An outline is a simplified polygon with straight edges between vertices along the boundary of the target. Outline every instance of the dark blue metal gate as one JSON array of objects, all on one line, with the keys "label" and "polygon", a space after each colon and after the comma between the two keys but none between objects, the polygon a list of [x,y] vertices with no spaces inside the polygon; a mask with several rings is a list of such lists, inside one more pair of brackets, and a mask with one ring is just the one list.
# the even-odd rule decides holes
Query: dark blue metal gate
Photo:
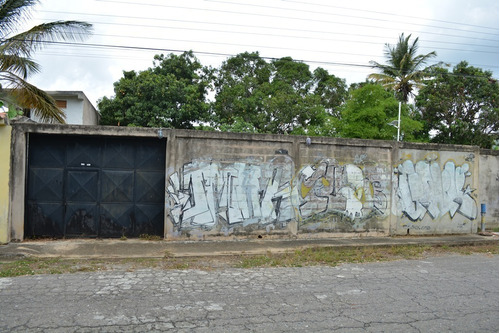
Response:
[{"label": "dark blue metal gate", "polygon": [[25,230],[25,237],[137,237],[142,234],[163,236],[165,185],[165,141],[152,138],[132,138],[29,134],[27,200]]}]

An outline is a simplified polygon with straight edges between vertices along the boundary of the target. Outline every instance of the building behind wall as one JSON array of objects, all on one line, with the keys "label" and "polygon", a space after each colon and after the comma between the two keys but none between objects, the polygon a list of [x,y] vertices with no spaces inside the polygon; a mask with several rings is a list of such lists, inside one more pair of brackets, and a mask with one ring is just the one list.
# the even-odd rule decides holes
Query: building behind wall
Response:
[{"label": "building behind wall", "polygon": [[[55,99],[57,106],[63,110],[66,115],[66,123],[72,125],[97,125],[99,121],[99,114],[93,105],[82,91],[46,91],[49,95]],[[37,122],[43,122],[28,110],[26,110],[25,115],[29,118]]]}]

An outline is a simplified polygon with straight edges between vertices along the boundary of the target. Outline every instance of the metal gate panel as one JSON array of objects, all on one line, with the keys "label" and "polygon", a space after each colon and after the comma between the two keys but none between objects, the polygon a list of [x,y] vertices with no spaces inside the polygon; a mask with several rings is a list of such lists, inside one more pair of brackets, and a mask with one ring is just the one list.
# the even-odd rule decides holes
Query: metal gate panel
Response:
[{"label": "metal gate panel", "polygon": [[65,229],[64,234],[65,236],[82,237],[94,237],[98,235],[97,225],[98,221],[98,206],[94,203],[83,203],[80,202],[76,203],[68,203],[65,207]]},{"label": "metal gate panel", "polygon": [[134,182],[134,171],[102,170],[102,183],[101,187],[102,191],[101,200],[104,202],[133,202],[134,200],[133,194]]},{"label": "metal gate panel", "polygon": [[164,174],[160,172],[139,172],[139,170],[136,174],[136,179],[135,194],[136,202],[158,203],[162,203],[164,199],[164,187],[165,181]]},{"label": "metal gate panel", "polygon": [[102,203],[100,207],[100,228],[99,232],[102,237],[115,237],[128,236],[126,237],[137,236],[135,233],[134,203]]},{"label": "metal gate panel", "polygon": [[139,235],[143,234],[156,235],[163,235],[163,228],[161,227],[164,220],[164,211],[163,207],[159,205],[143,204],[136,204],[135,209],[135,215],[137,227],[136,234]]},{"label": "metal gate panel", "polygon": [[136,167],[139,170],[154,170],[164,172],[165,168],[165,152],[164,147],[157,145],[142,145],[140,143],[135,155]]},{"label": "metal gate panel", "polygon": [[135,159],[135,142],[128,140],[108,139],[104,147],[103,154],[103,168],[117,168],[122,170],[127,169],[134,169]]},{"label": "metal gate panel", "polygon": [[79,140],[73,140],[69,138],[65,141],[67,142],[66,153],[67,157],[66,166],[69,167],[100,167],[100,161],[101,157],[100,150],[100,143],[97,138],[81,137]]},{"label": "metal gate panel", "polygon": [[28,174],[29,182],[27,188],[27,196],[26,198],[27,212],[30,217],[26,224],[26,233],[31,235],[60,237],[64,235],[64,209],[63,205],[64,193],[63,187],[64,181],[64,172],[65,150],[60,148],[65,147],[61,141],[53,138],[46,138],[42,140],[34,140],[31,144],[33,148],[32,161]]},{"label": "metal gate panel", "polygon": [[31,167],[56,168],[64,168],[66,157],[65,141],[57,137],[37,136],[32,134],[29,141],[30,148],[29,155],[29,162]]},{"label": "metal gate panel", "polygon": [[26,215],[25,232],[26,236],[47,236],[58,237],[65,236],[88,237],[135,237],[141,234],[163,235],[165,183],[165,141],[151,138],[131,138],[30,134],[28,157],[28,179],[26,199]]},{"label": "metal gate panel", "polygon": [[42,168],[31,168],[29,174],[30,180],[28,188],[28,200],[31,200],[39,202],[63,202],[63,181],[64,169]]},{"label": "metal gate panel", "polygon": [[27,211],[28,219],[25,228],[25,234],[29,236],[54,237],[62,237],[64,234],[64,222],[63,224],[64,207],[61,202],[55,203],[49,203],[28,201],[27,206]]},{"label": "metal gate panel", "polygon": [[70,170],[67,172],[66,185],[66,202],[98,202],[98,170]]},{"label": "metal gate panel", "polygon": [[68,170],[66,174],[65,203],[65,219],[64,217],[65,228],[64,232],[66,236],[97,236],[98,206],[98,186],[99,174],[98,170],[83,169],[79,170]]}]

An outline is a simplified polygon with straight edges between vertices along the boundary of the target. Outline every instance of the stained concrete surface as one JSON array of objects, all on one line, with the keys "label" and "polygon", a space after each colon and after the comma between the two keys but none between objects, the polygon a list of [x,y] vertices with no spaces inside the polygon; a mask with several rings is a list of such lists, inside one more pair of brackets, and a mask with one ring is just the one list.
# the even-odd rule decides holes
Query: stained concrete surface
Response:
[{"label": "stained concrete surface", "polygon": [[498,243],[498,233],[491,233],[485,236],[474,234],[467,235],[388,237],[359,237],[353,236],[341,238],[280,239],[254,239],[219,241],[150,241],[138,239],[82,239],[25,241],[18,243],[13,242],[5,245],[0,245],[0,258],[33,257],[96,258],[159,258],[169,255],[174,257],[205,256],[235,254],[246,254],[279,253],[307,247],[348,247],[406,245],[412,244],[429,245],[472,245]]}]

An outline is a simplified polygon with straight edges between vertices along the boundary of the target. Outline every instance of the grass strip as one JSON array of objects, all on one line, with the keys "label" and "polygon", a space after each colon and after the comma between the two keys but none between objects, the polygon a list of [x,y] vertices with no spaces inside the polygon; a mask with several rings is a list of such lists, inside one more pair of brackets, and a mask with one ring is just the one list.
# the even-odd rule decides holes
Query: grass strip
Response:
[{"label": "grass strip", "polygon": [[18,260],[0,260],[0,277],[11,277],[40,274],[65,274],[70,273],[120,270],[133,271],[139,269],[194,269],[211,270],[225,268],[289,267],[300,267],[320,265],[334,266],[346,263],[360,263],[406,259],[419,259],[431,256],[454,254],[466,255],[477,254],[493,255],[499,253],[498,243],[485,245],[453,246],[407,245],[401,245],[382,247],[316,247],[301,249],[286,253],[268,253],[260,255],[237,255],[213,257],[209,256],[202,257],[176,258],[167,255],[163,258],[108,259],[75,259],[53,258],[26,258]]}]

